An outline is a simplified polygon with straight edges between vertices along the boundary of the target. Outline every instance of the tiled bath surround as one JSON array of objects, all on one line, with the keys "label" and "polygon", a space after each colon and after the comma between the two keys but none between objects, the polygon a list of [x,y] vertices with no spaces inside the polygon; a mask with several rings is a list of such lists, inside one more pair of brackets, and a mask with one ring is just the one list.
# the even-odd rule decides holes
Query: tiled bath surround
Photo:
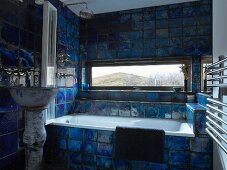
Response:
[{"label": "tiled bath surround", "polygon": [[186,109],[185,103],[181,103],[161,102],[149,102],[127,101],[114,101],[108,100],[110,101],[102,100],[77,100],[75,103],[75,113],[82,113],[98,115],[113,116],[134,117],[158,118],[166,118],[181,119],[185,119],[185,115]]},{"label": "tiled bath surround", "polygon": [[160,170],[175,169],[194,170],[201,169],[205,170],[212,169],[212,140],[206,136],[202,137],[198,136],[193,138],[170,136],[165,136],[165,157],[164,164],[158,164],[150,162],[136,161],[118,160],[114,159],[114,132],[110,131],[83,129],[48,125],[47,130],[49,135],[45,147],[46,157],[47,163],[51,163],[74,170],[87,169],[91,170],[95,169],[110,170],[141,170]]},{"label": "tiled bath surround", "polygon": [[[2,59],[1,63],[3,66],[18,67],[17,57],[21,57],[27,60],[24,64],[30,64],[25,66],[30,66],[36,63],[40,66],[41,60],[41,56],[35,60],[31,58],[33,53],[37,52],[41,53],[42,49],[42,6],[35,5],[34,0],[24,0],[22,4],[17,0],[2,0],[0,7],[0,56]],[[18,107],[12,99],[6,89],[2,89],[0,92],[1,99],[0,104],[0,169],[24,169],[24,154],[22,138],[24,126],[24,115],[18,108]],[[75,68],[78,61],[78,19],[68,8],[63,8],[61,3],[57,0],[51,0],[51,3],[57,7],[58,11],[58,23],[57,46],[57,54],[64,52],[70,54],[70,61],[75,62]],[[56,116],[58,117],[64,115],[69,114],[72,109],[73,100],[77,92],[77,84],[73,87],[67,88],[61,88],[61,89],[56,100]],[[0,82],[1,85],[8,86],[10,82],[9,76],[1,75],[2,78]]]}]

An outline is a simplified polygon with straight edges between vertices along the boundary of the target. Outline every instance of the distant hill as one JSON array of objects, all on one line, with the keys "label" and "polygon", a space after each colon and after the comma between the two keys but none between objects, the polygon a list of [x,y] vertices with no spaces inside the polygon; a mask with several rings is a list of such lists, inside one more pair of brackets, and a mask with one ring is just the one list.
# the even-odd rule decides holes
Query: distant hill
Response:
[{"label": "distant hill", "polygon": [[132,74],[123,73],[119,72],[120,73],[115,73],[107,75],[94,78],[92,83],[94,87],[95,86],[142,86],[148,84],[149,84],[150,80],[149,78],[141,76],[139,76]]}]

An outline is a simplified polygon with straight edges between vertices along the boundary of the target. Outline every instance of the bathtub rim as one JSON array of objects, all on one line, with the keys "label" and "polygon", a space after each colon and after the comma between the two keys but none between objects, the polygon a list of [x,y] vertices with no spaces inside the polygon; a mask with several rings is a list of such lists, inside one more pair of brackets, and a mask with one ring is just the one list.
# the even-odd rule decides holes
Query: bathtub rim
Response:
[{"label": "bathtub rim", "polygon": [[[93,115],[84,113],[84,114],[73,113],[73,114],[68,115],[53,119],[48,120],[46,123],[46,125],[50,125],[63,126],[76,128],[89,129],[99,130],[110,131],[115,131],[116,128],[99,126],[79,124],[66,123],[58,122],[55,121],[64,118],[66,118],[70,116],[89,116],[104,117],[119,118],[123,118],[136,119],[136,118],[145,120],[150,119],[155,119],[163,121],[169,121],[178,122],[186,124],[191,131],[190,132],[174,131],[165,131],[165,135],[170,136],[188,137],[195,137],[195,134],[193,130],[185,120],[168,119],[154,118],[150,118],[132,117],[127,117],[113,116],[97,115]],[[143,128],[145,127],[139,127],[135,126],[135,128]],[[153,129],[155,128],[144,128],[146,129]],[[124,127],[131,127],[129,126],[121,126]]]}]

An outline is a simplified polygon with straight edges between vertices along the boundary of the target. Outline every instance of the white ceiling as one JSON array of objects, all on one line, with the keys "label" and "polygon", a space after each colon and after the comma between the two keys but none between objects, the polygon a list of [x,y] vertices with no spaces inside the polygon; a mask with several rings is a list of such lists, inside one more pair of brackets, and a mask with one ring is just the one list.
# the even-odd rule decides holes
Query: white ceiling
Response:
[{"label": "white ceiling", "polygon": [[[59,0],[66,4],[82,2],[87,2],[88,6],[88,8],[92,10],[94,13],[95,14],[105,13],[119,11],[132,9],[141,8],[147,7],[164,5],[180,3],[194,1],[198,1],[196,0]],[[84,8],[86,6],[82,4],[78,5],[73,5],[68,7],[75,13],[78,14],[80,10]]]}]

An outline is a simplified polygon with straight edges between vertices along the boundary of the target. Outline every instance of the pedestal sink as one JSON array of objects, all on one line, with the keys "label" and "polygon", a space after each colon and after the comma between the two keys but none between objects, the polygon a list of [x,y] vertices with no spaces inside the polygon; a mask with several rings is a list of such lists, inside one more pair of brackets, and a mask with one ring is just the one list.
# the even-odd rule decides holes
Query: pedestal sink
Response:
[{"label": "pedestal sink", "polygon": [[44,116],[43,112],[47,107],[49,103],[55,96],[58,90],[57,88],[31,87],[10,87],[8,88],[12,97],[18,105],[20,105],[25,112],[25,129],[23,137],[23,141],[26,145],[26,170],[33,170],[37,169],[40,165],[42,161],[43,150],[43,146],[45,142],[46,138],[46,132],[44,124]]}]

